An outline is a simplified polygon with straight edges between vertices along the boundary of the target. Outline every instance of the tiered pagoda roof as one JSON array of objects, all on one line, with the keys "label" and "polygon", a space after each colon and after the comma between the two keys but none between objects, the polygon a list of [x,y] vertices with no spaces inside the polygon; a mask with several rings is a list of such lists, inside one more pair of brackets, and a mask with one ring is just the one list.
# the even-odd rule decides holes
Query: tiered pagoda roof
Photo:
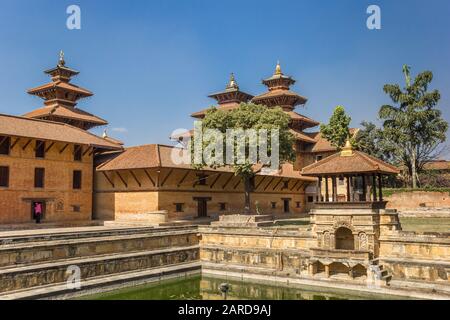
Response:
[{"label": "tiered pagoda roof", "polygon": [[[218,105],[217,108],[221,110],[232,110],[239,107],[240,103],[247,102],[251,100],[253,96],[240,90],[233,73],[230,75],[230,79],[224,91],[219,92],[211,94],[207,96],[216,100]],[[193,117],[198,118],[203,118],[209,108],[194,113],[190,115]]]},{"label": "tiered pagoda roof", "polygon": [[268,78],[263,80],[262,83],[267,86],[268,90],[267,92],[257,96],[253,98],[252,102],[259,104],[265,105],[269,107],[280,106],[283,110],[288,111],[292,111],[298,105],[304,105],[308,99],[290,90],[290,86],[296,82],[292,77],[284,75],[278,62],[276,67],[275,72],[272,76]]},{"label": "tiered pagoda roof", "polygon": [[66,67],[63,52],[61,52],[58,64],[56,67],[45,71],[45,73],[51,76],[51,82],[32,89],[28,90],[29,94],[37,96],[44,100],[44,106],[38,109],[32,111],[24,115],[24,117],[62,122],[87,130],[94,127],[108,124],[107,121],[83,110],[76,107],[78,100],[92,96],[93,92],[70,83],[71,78],[79,74],[79,72],[70,68]]}]

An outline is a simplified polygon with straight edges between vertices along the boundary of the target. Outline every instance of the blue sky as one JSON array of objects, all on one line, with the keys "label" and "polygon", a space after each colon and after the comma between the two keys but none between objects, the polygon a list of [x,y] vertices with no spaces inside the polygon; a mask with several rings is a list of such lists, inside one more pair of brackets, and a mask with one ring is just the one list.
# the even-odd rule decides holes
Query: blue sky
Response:
[{"label": "blue sky", "polygon": [[[390,100],[382,91],[383,84],[403,82],[402,64],[409,64],[414,74],[423,70],[433,70],[435,78],[432,87],[440,90],[442,95],[440,106],[446,120],[450,122],[450,0],[397,0],[393,1],[337,0],[284,1],[242,0],[209,1],[191,0],[130,1],[0,0],[0,113],[22,114],[42,105],[40,99],[26,95],[26,89],[42,84],[48,80],[42,71],[56,64],[59,50],[65,50],[67,65],[82,72],[73,82],[93,91],[96,95],[78,104],[82,108],[109,120],[109,133],[131,145],[150,143],[170,143],[168,137],[174,128],[192,128],[190,113],[210,106],[214,102],[206,96],[224,88],[230,72],[235,72],[241,90],[257,95],[265,90],[260,80],[272,74],[276,61],[280,59],[284,73],[298,80],[293,90],[309,98],[307,105],[297,111],[320,121],[327,121],[336,105],[343,104],[352,118],[352,125],[356,126],[363,120],[376,120],[378,108]],[[82,30],[66,29],[66,8],[72,4],[80,5],[82,12]],[[366,9],[371,4],[380,5],[382,15],[382,30],[366,29]]]}]

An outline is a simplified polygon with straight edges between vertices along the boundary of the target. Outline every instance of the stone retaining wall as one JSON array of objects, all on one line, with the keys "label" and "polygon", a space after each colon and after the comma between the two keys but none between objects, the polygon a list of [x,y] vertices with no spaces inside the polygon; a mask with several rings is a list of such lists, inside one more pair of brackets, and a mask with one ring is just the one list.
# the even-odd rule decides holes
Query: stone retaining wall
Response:
[{"label": "stone retaining wall", "polygon": [[380,238],[380,261],[389,271],[395,279],[430,281],[443,281],[449,283],[450,279],[450,234],[441,234],[437,233],[433,234],[417,234],[410,232],[399,232],[399,233],[386,236]]},{"label": "stone retaining wall", "polygon": [[416,191],[411,192],[407,192],[395,193],[388,197],[385,197],[385,200],[389,202],[387,208],[392,208],[396,209],[400,211],[409,210],[413,210],[421,207],[436,208],[450,208],[450,196],[449,192],[436,192]]}]

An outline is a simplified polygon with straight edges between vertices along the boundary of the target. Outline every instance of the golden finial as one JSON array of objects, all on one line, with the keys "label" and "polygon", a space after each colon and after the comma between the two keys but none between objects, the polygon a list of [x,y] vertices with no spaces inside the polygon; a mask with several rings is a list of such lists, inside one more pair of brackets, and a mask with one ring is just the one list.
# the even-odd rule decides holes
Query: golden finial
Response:
[{"label": "golden finial", "polygon": [[278,59],[275,71],[275,75],[281,75],[283,74],[281,70],[280,62]]},{"label": "golden finial", "polygon": [[61,50],[59,54],[59,60],[58,64],[59,66],[63,66],[65,65],[64,54],[63,50]]},{"label": "golden finial", "polygon": [[230,75],[230,79],[228,84],[226,88],[227,89],[239,89],[239,88],[234,76],[234,73],[231,73]]},{"label": "golden finial", "polygon": [[341,152],[341,156],[345,157],[347,156],[351,156],[353,155],[353,151],[350,140],[351,139],[347,138],[345,146],[343,147]]}]

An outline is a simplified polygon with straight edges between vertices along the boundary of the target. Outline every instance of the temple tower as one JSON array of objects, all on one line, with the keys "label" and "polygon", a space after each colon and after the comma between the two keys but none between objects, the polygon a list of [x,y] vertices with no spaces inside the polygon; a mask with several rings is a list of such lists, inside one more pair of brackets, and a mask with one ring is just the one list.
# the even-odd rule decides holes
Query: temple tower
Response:
[{"label": "temple tower", "polygon": [[293,111],[297,105],[304,105],[307,101],[307,99],[290,90],[290,86],[296,82],[292,77],[284,75],[281,69],[279,61],[276,66],[274,74],[270,77],[261,81],[268,88],[268,92],[262,94],[253,98],[252,102],[259,104],[265,105],[269,107],[279,106],[285,111]]},{"label": "temple tower", "polygon": [[[208,97],[215,99],[217,102],[217,108],[223,110],[231,110],[235,108],[239,107],[240,103],[245,103],[251,100],[253,96],[240,90],[233,73],[231,73],[229,81],[224,91],[217,92],[209,95]],[[204,118],[207,108],[198,112],[192,114],[191,116],[195,118]]]},{"label": "temple tower", "polygon": [[64,54],[61,50],[57,66],[44,72],[51,77],[51,82],[32,89],[28,90],[29,94],[37,96],[44,100],[44,106],[22,116],[26,117],[47,120],[66,123],[80,128],[86,130],[90,129],[97,126],[106,125],[107,121],[76,107],[79,100],[93,95],[93,92],[70,83],[72,77],[78,75],[80,72],[67,67],[64,58]]}]

